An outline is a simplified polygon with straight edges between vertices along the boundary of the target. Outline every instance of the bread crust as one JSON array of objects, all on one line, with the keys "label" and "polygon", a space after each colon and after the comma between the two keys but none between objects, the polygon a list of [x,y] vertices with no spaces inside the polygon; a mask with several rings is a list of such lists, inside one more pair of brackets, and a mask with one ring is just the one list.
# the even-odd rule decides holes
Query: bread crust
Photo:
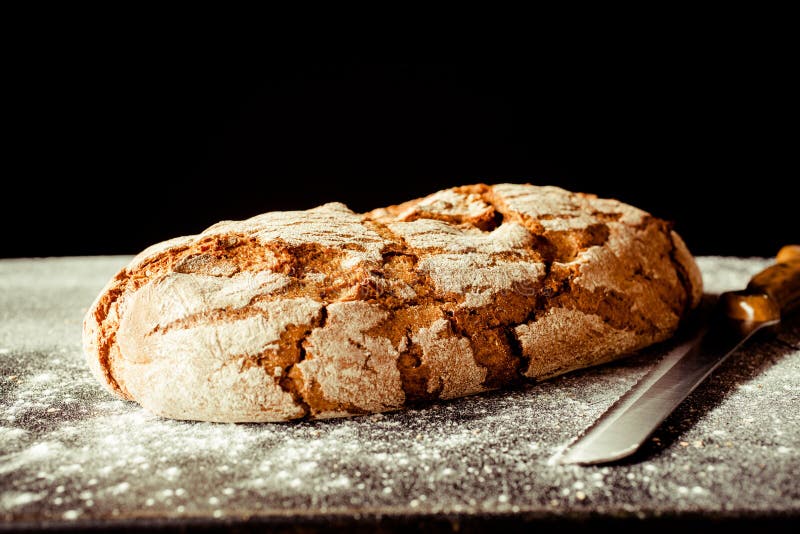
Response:
[{"label": "bread crust", "polygon": [[449,189],[398,205],[358,215],[338,202],[303,211],[266,213],[244,221],[223,221],[198,234],[157,244],[140,253],[107,284],[85,317],[83,339],[90,370],[112,394],[137,402],[153,413],[170,418],[227,422],[283,421],[302,417],[329,418],[400,409],[407,405],[469,395],[530,379],[538,380],[614,359],[670,337],[686,313],[698,304],[703,290],[699,270],[682,240],[666,222],[622,202],[526,184],[474,185]]}]

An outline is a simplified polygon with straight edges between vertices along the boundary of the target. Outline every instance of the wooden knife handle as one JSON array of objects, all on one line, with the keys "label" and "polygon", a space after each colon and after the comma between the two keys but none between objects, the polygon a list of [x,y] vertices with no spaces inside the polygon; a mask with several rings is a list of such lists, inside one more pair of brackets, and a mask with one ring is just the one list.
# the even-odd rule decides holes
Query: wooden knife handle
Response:
[{"label": "wooden knife handle", "polygon": [[745,321],[762,322],[774,322],[780,320],[781,315],[785,315],[796,309],[800,308],[800,245],[789,245],[783,247],[776,257],[777,263],[771,266],[752,277],[746,290],[724,294],[723,299],[726,312],[731,318]]}]

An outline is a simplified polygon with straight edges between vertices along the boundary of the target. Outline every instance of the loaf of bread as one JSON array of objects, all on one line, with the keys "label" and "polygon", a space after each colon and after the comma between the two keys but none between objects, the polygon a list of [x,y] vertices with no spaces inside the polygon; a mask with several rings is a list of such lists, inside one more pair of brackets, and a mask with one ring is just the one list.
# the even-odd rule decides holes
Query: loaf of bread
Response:
[{"label": "loaf of bread", "polygon": [[137,402],[155,414],[170,418],[227,422],[283,421],[301,417],[328,418],[394,410],[413,404],[470,395],[531,379],[538,380],[612,360],[669,337],[687,311],[697,305],[702,293],[701,277],[692,256],[669,224],[627,204],[552,187],[504,184],[459,186],[399,205],[359,214],[336,202],[305,211],[271,212],[243,221],[223,221],[194,236],[176,238],[147,248],[109,282],[85,316],[83,344],[91,370],[111,393]]}]

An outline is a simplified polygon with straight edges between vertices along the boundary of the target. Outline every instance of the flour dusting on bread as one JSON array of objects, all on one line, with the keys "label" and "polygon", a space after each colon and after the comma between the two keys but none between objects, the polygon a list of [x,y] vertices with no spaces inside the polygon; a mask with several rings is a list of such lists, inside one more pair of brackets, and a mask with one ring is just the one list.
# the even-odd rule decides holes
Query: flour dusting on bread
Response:
[{"label": "flour dusting on bread", "polygon": [[540,379],[608,361],[670,337],[687,312],[698,304],[702,291],[699,271],[683,242],[667,223],[627,204],[556,188],[514,184],[475,185],[443,190],[425,197],[359,215],[337,202],[304,211],[266,213],[244,221],[223,221],[194,236],[178,238],[147,248],[109,282],[88,312],[84,324],[84,348],[92,371],[108,390],[164,417],[217,421],[280,421],[303,417],[329,418],[400,409],[404,406],[473,394],[530,379]]}]

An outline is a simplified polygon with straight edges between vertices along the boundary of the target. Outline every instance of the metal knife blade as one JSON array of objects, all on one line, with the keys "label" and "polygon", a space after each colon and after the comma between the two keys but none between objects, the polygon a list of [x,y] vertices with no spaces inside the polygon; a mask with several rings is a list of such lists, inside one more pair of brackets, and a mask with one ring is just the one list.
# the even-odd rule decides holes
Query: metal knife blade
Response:
[{"label": "metal knife blade", "polygon": [[778,263],[753,276],[745,291],[723,293],[707,328],[692,339],[677,346],[629,391],[615,403],[590,427],[557,458],[558,463],[589,465],[616,461],[628,456],[637,450],[666,417],[715,369],[744,342],[759,330],[779,323],[782,314],[800,307],[800,246],[785,246],[777,256]]},{"label": "metal knife blade", "polygon": [[604,413],[558,460],[562,463],[575,463],[587,465],[611,462],[628,456],[637,450],[666,417],[718,366],[747,339],[760,329],[774,323],[768,322],[753,323],[734,320],[724,317],[717,317],[713,324],[694,338],[676,347],[665,356],[662,361]]}]

